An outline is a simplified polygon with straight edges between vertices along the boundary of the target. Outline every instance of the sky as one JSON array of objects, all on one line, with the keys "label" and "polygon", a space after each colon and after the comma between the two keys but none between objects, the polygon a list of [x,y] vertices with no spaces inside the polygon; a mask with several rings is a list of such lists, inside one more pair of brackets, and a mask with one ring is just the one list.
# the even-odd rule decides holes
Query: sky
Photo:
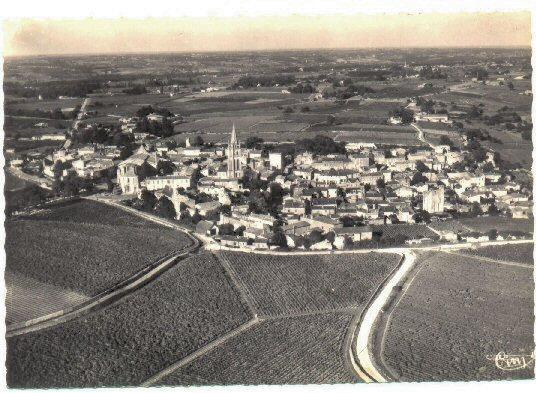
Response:
[{"label": "sky", "polygon": [[531,46],[531,17],[529,12],[498,12],[494,13],[453,13],[338,15],[309,16],[209,17],[132,19],[115,19],[47,20],[25,19],[4,21],[4,56],[60,54],[76,54],[153,52],[177,52],[306,49],[321,48],[430,47]]}]

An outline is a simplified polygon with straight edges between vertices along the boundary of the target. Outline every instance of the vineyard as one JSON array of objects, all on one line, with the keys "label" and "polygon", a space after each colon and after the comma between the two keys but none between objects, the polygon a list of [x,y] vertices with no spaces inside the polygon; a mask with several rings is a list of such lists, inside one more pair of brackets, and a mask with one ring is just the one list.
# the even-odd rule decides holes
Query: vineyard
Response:
[{"label": "vineyard", "polygon": [[238,384],[275,384],[348,383],[357,381],[345,364],[344,357],[344,335],[350,322],[351,315],[343,314],[331,314],[302,317],[294,317],[263,321],[181,368],[161,382],[167,385],[198,385],[215,384],[219,385]]},{"label": "vineyard", "polygon": [[513,371],[504,371],[496,367],[492,357],[502,351],[508,354],[530,354],[534,345],[533,329],[534,287],[531,271],[518,267],[496,266],[443,253],[428,253],[420,257],[422,268],[392,312],[390,322],[386,327],[382,352],[382,359],[394,373],[394,377],[403,381],[484,380],[534,378],[533,367]]},{"label": "vineyard", "polygon": [[80,304],[85,301],[90,300],[87,296],[52,285],[45,284],[29,277],[5,270],[6,294],[6,323],[10,324],[25,321]]},{"label": "vineyard", "polygon": [[112,286],[171,252],[179,250],[191,244],[191,240],[184,234],[138,218],[121,210],[92,202],[83,202],[57,208],[43,215],[30,218],[5,222],[6,240],[7,269],[47,284],[54,285],[92,296]]},{"label": "vineyard", "polygon": [[7,339],[7,379],[9,387],[24,388],[85,387],[138,385],[159,371],[250,319],[245,307],[230,284],[222,268],[212,255],[197,255],[180,262],[158,279],[124,300],[95,314],[75,320],[41,331]]},{"label": "vineyard", "polygon": [[303,256],[267,255],[227,252],[221,252],[219,255],[226,263],[238,278],[251,298],[260,315],[281,315],[364,306],[376,289],[400,261],[400,256],[395,254],[377,253],[333,255],[309,255]]},{"label": "vineyard", "polygon": [[482,247],[475,249],[469,249],[461,251],[470,255],[479,256],[499,261],[515,262],[530,265],[534,265],[534,258],[533,254],[534,248],[534,243],[525,243],[521,244],[515,244],[495,246]]},{"label": "vineyard", "polygon": [[98,202],[86,200],[67,203],[56,207],[41,214],[36,214],[25,218],[25,220],[50,221],[70,222],[90,224],[109,225],[129,227],[154,227],[161,228],[161,226],[151,221],[143,220],[137,216],[120,209]]}]

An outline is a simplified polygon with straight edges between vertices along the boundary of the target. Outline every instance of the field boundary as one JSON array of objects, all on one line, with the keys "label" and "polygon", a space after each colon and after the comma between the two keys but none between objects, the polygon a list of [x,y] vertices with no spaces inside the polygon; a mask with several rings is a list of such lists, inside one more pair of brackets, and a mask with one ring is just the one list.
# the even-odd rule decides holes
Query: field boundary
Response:
[{"label": "field boundary", "polygon": [[12,337],[40,330],[60,324],[96,311],[113,303],[142,287],[152,281],[181,260],[187,258],[194,249],[198,248],[198,244],[194,244],[185,249],[174,252],[160,259],[123,281],[111,288],[93,297],[84,303],[30,320],[9,325],[6,329],[6,337]]},{"label": "field boundary", "polygon": [[247,287],[238,276],[238,275],[228,261],[223,256],[218,253],[212,253],[216,259],[220,264],[223,268],[226,274],[229,278],[232,284],[236,289],[242,299],[243,299],[254,318],[257,318],[258,312],[255,300],[253,295],[252,295]]},{"label": "field boundary", "polygon": [[164,369],[145,381],[139,386],[144,387],[148,387],[152,386],[159,381],[201,356],[205,354],[214,348],[224,343],[230,339],[248,330],[262,321],[262,320],[256,317],[221,336],[176,362]]}]

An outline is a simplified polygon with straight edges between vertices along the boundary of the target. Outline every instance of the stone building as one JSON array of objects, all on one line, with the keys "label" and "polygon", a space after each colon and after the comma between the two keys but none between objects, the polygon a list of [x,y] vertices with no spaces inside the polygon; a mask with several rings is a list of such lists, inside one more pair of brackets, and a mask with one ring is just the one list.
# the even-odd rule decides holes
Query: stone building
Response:
[{"label": "stone building", "polygon": [[423,209],[429,213],[440,213],[444,212],[444,188],[441,187],[436,189],[431,189],[423,193]]}]

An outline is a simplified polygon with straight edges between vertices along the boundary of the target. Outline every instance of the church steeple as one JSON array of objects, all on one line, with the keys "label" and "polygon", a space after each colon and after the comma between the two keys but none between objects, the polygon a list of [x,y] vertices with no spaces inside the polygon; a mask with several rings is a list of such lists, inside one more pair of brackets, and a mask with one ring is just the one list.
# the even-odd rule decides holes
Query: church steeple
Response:
[{"label": "church steeple", "polygon": [[237,140],[236,135],[235,125],[233,121],[230,142],[231,146],[232,144],[236,144]]},{"label": "church steeple", "polygon": [[241,176],[240,148],[240,145],[237,139],[235,126],[233,122],[233,124],[229,144],[227,150],[227,172],[228,178],[233,179],[240,178]]}]

